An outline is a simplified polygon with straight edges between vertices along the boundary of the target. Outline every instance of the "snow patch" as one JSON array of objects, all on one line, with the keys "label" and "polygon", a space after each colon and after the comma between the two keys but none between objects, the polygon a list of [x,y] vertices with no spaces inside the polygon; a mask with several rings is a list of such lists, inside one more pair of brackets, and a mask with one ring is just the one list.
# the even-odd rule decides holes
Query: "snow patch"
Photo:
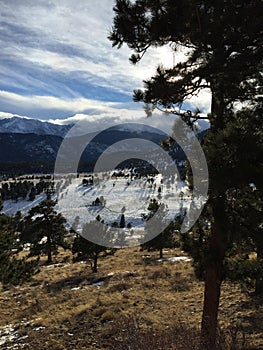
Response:
[{"label": "snow patch", "polygon": [[183,261],[187,262],[191,261],[191,259],[185,256],[178,256],[180,257],[176,257],[164,258],[156,260],[159,262],[168,261],[176,262]]}]

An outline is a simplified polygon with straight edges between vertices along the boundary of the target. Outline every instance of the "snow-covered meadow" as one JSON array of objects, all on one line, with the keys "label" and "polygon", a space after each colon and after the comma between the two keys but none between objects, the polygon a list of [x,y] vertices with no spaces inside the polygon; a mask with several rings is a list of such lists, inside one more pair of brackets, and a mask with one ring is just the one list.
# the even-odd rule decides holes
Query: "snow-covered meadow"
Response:
[{"label": "snow-covered meadow", "polygon": [[[56,190],[56,194],[51,197],[57,200],[56,211],[62,214],[66,219],[68,228],[74,227],[77,232],[82,233],[82,229],[85,224],[96,219],[99,215],[108,228],[119,226],[122,214],[124,214],[125,220],[125,227],[122,231],[126,238],[130,238],[128,245],[137,245],[144,234],[145,218],[149,212],[148,209],[150,202],[154,199],[165,206],[165,220],[170,221],[184,211],[189,209],[192,197],[185,182],[177,179],[176,175],[165,178],[160,174],[156,175],[138,176],[133,176],[131,172],[126,171],[123,176],[114,177],[114,171],[111,172],[77,176],[55,176],[54,183]],[[16,202],[12,200],[4,200],[2,213],[12,216],[16,214],[17,211],[21,211],[22,215],[26,215],[31,208],[41,203],[46,197],[45,193],[40,194],[32,201],[24,200],[20,199]],[[95,199],[102,199],[104,205],[94,205]],[[87,180],[92,178],[91,184]]]},{"label": "snow-covered meadow", "polygon": [[[58,201],[56,209],[64,215],[71,226],[77,219],[78,226],[79,230],[84,224],[93,220],[99,215],[106,225],[110,226],[114,223],[120,223],[121,215],[124,214],[126,226],[129,224],[130,228],[124,230],[126,235],[139,239],[142,234],[143,236],[145,221],[144,216],[148,214],[148,207],[151,200],[155,199],[160,203],[164,203],[166,212],[165,219],[171,220],[180,213],[181,210],[188,209],[191,201],[191,197],[184,181],[177,181],[176,177],[164,180],[161,174],[154,176],[150,176],[132,179],[129,176],[117,178],[112,177],[110,173],[99,174],[98,178],[94,180],[94,184],[85,186],[82,183],[83,178],[71,178],[70,182],[59,191],[58,196]],[[97,198],[103,198],[105,205],[91,205]]]},{"label": "snow-covered meadow", "polygon": [[33,201],[29,201],[25,199],[24,200],[20,199],[17,201],[11,200],[13,199],[5,200],[3,203],[3,210],[0,212],[9,216],[13,216],[19,211],[20,211],[22,215],[26,214],[30,209],[40,204],[46,197],[47,196],[43,193],[41,194],[36,196],[35,200]]}]

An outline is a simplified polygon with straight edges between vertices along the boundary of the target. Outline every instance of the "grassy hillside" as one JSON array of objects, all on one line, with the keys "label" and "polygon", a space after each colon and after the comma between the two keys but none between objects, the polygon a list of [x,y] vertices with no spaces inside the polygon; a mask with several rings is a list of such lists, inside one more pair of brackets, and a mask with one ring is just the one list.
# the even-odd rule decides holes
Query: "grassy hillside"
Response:
[{"label": "grassy hillside", "polygon": [[[39,274],[35,275],[31,282],[21,287],[13,287],[9,290],[0,292],[0,349],[50,349],[55,350],[70,349],[87,350],[104,349],[153,349],[196,349],[198,344],[198,331],[201,319],[203,291],[203,283],[195,279],[193,270],[189,261],[158,261],[158,254],[142,252],[138,247],[118,250],[115,256],[109,256],[99,261],[99,273],[91,273],[89,265],[83,262],[72,264],[72,257],[69,253],[61,252],[57,259],[57,263],[49,266],[43,264]],[[246,289],[238,284],[223,284],[219,318],[222,331],[223,349],[234,349],[230,347],[232,341],[237,345],[236,349],[263,349],[263,312],[262,300],[251,297]],[[165,250],[165,258],[184,255],[178,250]]]}]

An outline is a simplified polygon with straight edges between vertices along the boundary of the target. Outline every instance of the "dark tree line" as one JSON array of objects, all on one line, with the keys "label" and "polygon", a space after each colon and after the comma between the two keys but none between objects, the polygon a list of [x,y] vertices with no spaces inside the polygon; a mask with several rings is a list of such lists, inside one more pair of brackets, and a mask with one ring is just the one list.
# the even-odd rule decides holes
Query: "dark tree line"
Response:
[{"label": "dark tree line", "polygon": [[0,193],[2,200],[7,200],[11,199],[12,200],[17,201],[20,199],[27,199],[31,201],[35,200],[35,196],[47,191],[47,190],[54,191],[53,181],[52,183],[51,181],[40,180],[36,183],[26,180],[18,180],[20,181],[13,180],[15,181],[6,182],[2,183],[0,190]]}]

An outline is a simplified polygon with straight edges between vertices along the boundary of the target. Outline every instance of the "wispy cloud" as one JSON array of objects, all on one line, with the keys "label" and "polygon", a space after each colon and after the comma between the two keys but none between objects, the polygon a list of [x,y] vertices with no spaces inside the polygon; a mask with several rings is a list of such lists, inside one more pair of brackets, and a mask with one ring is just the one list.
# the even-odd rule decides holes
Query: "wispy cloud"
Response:
[{"label": "wispy cloud", "polygon": [[107,108],[117,109],[122,108],[125,103],[111,102],[85,98],[81,97],[75,98],[60,98],[52,96],[42,96],[38,95],[26,96],[23,95],[5,91],[0,91],[0,102],[1,108],[4,112],[8,112],[9,107],[13,106],[15,110],[19,111],[18,114],[26,115],[31,117],[38,116],[40,119],[49,117],[54,118],[64,117],[78,113],[88,113],[97,110],[103,110]]},{"label": "wispy cloud", "polygon": [[[22,1],[10,0],[3,0],[1,4],[0,25],[0,43],[1,47],[0,58],[0,95],[1,111],[24,114],[41,118],[54,117],[63,117],[77,113],[81,113],[101,105],[112,103],[118,109],[118,102],[123,104],[128,108],[137,108],[131,101],[132,92],[134,88],[142,87],[142,80],[150,77],[154,72],[157,65],[161,63],[171,66],[175,58],[169,48],[152,49],[139,65],[134,66],[129,63],[128,58],[131,53],[126,46],[119,50],[113,49],[107,38],[112,24],[114,0],[99,0],[95,3],[91,0],[79,0],[75,2],[68,0],[26,0]],[[202,95],[202,104],[205,109],[209,108],[209,96]],[[182,58],[184,52],[177,54]]]}]

